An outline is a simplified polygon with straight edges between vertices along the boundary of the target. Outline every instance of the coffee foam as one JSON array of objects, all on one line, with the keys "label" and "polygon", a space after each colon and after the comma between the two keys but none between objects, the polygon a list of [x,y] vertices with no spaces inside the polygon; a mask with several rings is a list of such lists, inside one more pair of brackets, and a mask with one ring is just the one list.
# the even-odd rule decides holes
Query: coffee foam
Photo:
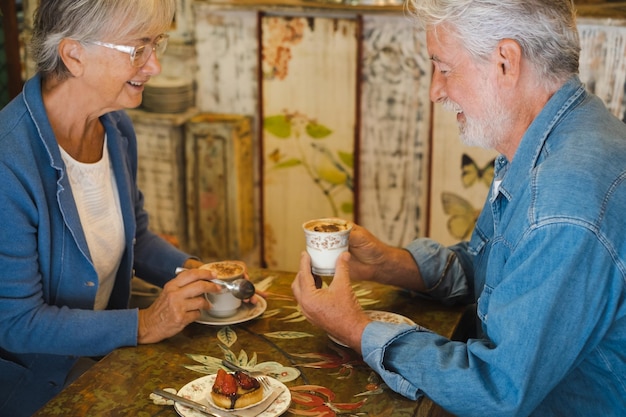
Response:
[{"label": "coffee foam", "polygon": [[217,278],[221,279],[230,278],[241,275],[244,271],[243,266],[238,263],[232,262],[215,262],[203,265],[200,269],[205,269],[213,271],[217,274]]},{"label": "coffee foam", "polygon": [[306,224],[305,227],[308,230],[316,232],[322,232],[327,233],[338,232],[348,230],[348,224],[344,222],[323,220],[321,221],[313,221]]}]

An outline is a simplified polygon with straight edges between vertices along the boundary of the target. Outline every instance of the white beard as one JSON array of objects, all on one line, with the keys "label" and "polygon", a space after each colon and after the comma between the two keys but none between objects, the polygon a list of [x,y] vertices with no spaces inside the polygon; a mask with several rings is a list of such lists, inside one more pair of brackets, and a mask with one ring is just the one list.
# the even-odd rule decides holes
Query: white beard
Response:
[{"label": "white beard", "polygon": [[[475,146],[488,149],[495,149],[505,140],[505,133],[512,125],[512,116],[501,103],[501,101],[497,93],[493,91],[487,91],[484,97],[485,106],[484,117],[480,119],[469,117],[463,112],[465,122],[458,122],[460,133],[460,138],[463,143],[468,146]],[[446,98],[442,103],[443,109],[457,113],[461,113],[462,109],[458,104]]]}]

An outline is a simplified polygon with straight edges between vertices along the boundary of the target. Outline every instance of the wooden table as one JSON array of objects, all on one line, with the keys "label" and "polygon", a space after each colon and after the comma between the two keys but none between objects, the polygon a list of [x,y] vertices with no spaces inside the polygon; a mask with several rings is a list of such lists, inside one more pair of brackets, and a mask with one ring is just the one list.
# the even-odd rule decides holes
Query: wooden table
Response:
[{"label": "wooden table", "polygon": [[[171,387],[178,390],[186,384],[205,375],[192,368],[203,365],[188,355],[200,355],[220,359],[233,355],[258,366],[267,362],[278,362],[284,383],[291,391],[292,401],[288,411],[283,415],[334,416],[339,414],[377,416],[446,416],[444,411],[427,399],[412,401],[390,390],[353,350],[339,346],[331,341],[325,333],[308,323],[300,313],[290,288],[295,273],[259,269],[249,271],[252,281],[267,294],[267,308],[260,317],[242,323],[229,325],[191,324],[180,334],[157,344],[117,349],[105,357],[36,413],[35,416],[133,416],[140,417],[154,416],[173,417],[178,415],[172,406],[155,404],[150,398],[153,389]],[[363,282],[354,284],[364,309],[396,312],[449,338],[459,334],[464,307],[452,308],[415,298],[409,293],[396,288]]]}]

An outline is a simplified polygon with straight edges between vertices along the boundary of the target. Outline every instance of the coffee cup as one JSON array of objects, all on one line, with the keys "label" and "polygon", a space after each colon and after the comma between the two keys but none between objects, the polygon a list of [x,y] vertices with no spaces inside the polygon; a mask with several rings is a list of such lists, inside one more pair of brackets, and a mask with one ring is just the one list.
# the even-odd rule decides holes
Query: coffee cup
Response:
[{"label": "coffee cup", "polygon": [[312,274],[320,276],[333,276],[335,272],[335,264],[340,254],[348,250],[348,244],[349,234],[353,226],[352,222],[339,218],[322,218],[306,221],[302,226],[304,231],[306,243],[306,249],[311,258]]},{"label": "coffee cup", "polygon": [[[211,304],[211,308],[207,312],[212,316],[220,318],[226,318],[235,315],[241,305],[242,301],[234,296],[228,289],[222,288],[220,292],[214,293],[205,293],[205,297]],[[218,279],[228,282],[243,277],[245,270],[245,263],[238,261],[221,261],[204,264],[199,268],[213,271]]]}]

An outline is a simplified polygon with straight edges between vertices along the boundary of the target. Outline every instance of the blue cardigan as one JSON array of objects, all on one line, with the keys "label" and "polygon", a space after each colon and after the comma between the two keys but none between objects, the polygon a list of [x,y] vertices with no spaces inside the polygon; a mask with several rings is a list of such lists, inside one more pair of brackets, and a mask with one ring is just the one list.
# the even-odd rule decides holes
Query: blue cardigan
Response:
[{"label": "blue cardigan", "polygon": [[29,416],[63,388],[66,376],[78,356],[103,356],[117,347],[137,345],[138,309],[128,309],[132,273],[162,287],[173,276],[176,267],[182,265],[189,256],[173,247],[148,230],[148,217],[143,208],[143,197],[136,184],[137,160],[136,136],[130,120],[125,112],[113,112],[100,117],[108,138],[107,145],[119,193],[125,233],[125,249],[107,311],[93,311],[98,281],[58,146],[44,107],[41,94],[41,78],[37,75],[25,84],[23,92],[0,112],[0,416]]}]

